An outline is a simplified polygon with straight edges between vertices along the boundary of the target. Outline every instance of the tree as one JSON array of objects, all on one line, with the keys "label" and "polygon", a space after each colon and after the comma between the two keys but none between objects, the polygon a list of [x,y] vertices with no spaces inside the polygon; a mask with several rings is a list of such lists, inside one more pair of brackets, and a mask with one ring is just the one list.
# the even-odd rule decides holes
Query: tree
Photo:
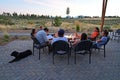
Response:
[{"label": "tree", "polygon": [[79,32],[80,31],[80,27],[77,23],[76,28],[76,32]]},{"label": "tree", "polygon": [[11,14],[9,13],[3,12],[2,15],[5,16],[11,16]]},{"label": "tree", "polygon": [[70,10],[68,6],[66,10],[67,17],[68,19],[70,12]]},{"label": "tree", "polygon": [[18,15],[15,11],[12,15],[15,17],[19,16]]},{"label": "tree", "polygon": [[53,25],[58,27],[59,26],[62,24],[61,17],[57,17],[57,15],[54,19]]}]

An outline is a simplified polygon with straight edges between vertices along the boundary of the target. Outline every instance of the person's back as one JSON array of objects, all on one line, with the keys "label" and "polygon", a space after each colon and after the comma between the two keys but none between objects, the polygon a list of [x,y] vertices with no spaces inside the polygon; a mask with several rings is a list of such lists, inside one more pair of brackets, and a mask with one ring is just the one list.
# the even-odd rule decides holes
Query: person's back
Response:
[{"label": "person's back", "polygon": [[52,44],[57,41],[60,40],[62,40],[68,42],[68,40],[65,36],[64,38],[64,30],[62,29],[61,28],[58,32],[58,37],[57,38],[53,38],[52,43],[50,44]]},{"label": "person's back", "polygon": [[36,33],[36,37],[37,39],[41,44],[42,45],[46,44],[47,40],[48,41],[46,32],[46,28],[48,30],[46,27],[44,30],[41,30]]},{"label": "person's back", "polygon": [[79,41],[75,41],[73,44],[74,47],[76,45],[81,41],[87,40],[87,34],[86,33],[82,33]]}]

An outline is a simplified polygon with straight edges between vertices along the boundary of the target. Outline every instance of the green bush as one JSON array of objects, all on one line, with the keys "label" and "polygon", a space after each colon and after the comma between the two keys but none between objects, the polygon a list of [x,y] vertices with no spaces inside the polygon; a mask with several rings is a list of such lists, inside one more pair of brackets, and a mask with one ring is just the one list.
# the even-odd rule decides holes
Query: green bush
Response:
[{"label": "green bush", "polygon": [[7,18],[9,19],[4,18],[6,19],[0,19],[0,24],[9,25],[14,25],[14,24],[11,19]]},{"label": "green bush", "polygon": [[45,27],[46,22],[44,21],[42,21],[40,22],[41,26],[44,26]]},{"label": "green bush", "polygon": [[56,16],[54,20],[53,25],[58,27],[59,26],[62,24],[61,18]]},{"label": "green bush", "polygon": [[7,41],[8,41],[10,37],[8,33],[6,31],[3,36],[4,36],[4,40]]},{"label": "green bush", "polygon": [[102,29],[107,30],[109,30],[107,31],[111,30],[111,27],[110,26],[106,26]]},{"label": "green bush", "polygon": [[78,25],[76,25],[76,32],[79,32],[80,30],[80,26]]}]

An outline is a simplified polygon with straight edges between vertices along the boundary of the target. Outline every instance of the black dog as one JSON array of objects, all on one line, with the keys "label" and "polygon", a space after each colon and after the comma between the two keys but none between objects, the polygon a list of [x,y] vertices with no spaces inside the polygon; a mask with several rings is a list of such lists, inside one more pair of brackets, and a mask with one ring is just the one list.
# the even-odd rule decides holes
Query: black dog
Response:
[{"label": "black dog", "polygon": [[12,51],[14,52],[10,53],[12,54],[10,55],[15,57],[15,59],[13,59],[13,60],[8,63],[10,63],[21,60],[22,59],[32,54],[32,51],[31,50],[27,50],[23,52]]}]

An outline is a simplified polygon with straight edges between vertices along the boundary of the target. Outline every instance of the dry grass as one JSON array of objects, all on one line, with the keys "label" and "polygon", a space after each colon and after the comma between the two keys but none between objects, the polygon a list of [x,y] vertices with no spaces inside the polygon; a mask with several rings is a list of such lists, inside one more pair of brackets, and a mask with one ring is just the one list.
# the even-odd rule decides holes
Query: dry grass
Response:
[{"label": "dry grass", "polygon": [[[7,37],[7,32],[28,32],[30,33],[32,28],[40,29],[39,28],[39,26],[44,24],[41,24],[45,22],[44,26],[49,28],[49,32],[53,33],[57,32],[60,28],[64,29],[65,31],[72,32],[70,33],[76,32],[76,25],[79,25],[80,29],[80,32],[84,32],[88,34],[89,34],[93,31],[94,27],[99,27],[100,29],[100,25],[97,25],[88,23],[80,22],[79,19],[75,19],[69,20],[65,22],[62,22],[61,26],[59,27],[54,27],[52,24],[51,20],[46,20],[48,21],[44,20],[30,20],[25,19],[21,20],[14,20],[12,21],[16,24],[12,25],[4,25],[0,24],[0,31],[2,31],[6,36]],[[11,41],[15,40],[16,38],[17,37],[11,36],[8,38],[5,38],[5,36],[1,36],[0,39],[0,45],[4,45],[10,42]],[[112,30],[116,30],[116,29],[120,28],[120,24],[116,24],[118,25],[113,25],[111,26],[110,24],[110,26]],[[83,20],[101,20],[101,18],[86,18]],[[18,39],[24,40],[29,39],[29,37],[22,36],[17,38]],[[104,19],[106,20],[113,19],[111,18],[106,18],[108,19]],[[8,35],[9,37],[9,34]]]},{"label": "dry grass", "polygon": [[0,39],[0,46],[3,46],[7,44],[12,41],[17,40],[29,40],[31,38],[28,36],[18,36],[20,37],[13,36],[9,36],[7,39],[5,36],[1,36]]}]

